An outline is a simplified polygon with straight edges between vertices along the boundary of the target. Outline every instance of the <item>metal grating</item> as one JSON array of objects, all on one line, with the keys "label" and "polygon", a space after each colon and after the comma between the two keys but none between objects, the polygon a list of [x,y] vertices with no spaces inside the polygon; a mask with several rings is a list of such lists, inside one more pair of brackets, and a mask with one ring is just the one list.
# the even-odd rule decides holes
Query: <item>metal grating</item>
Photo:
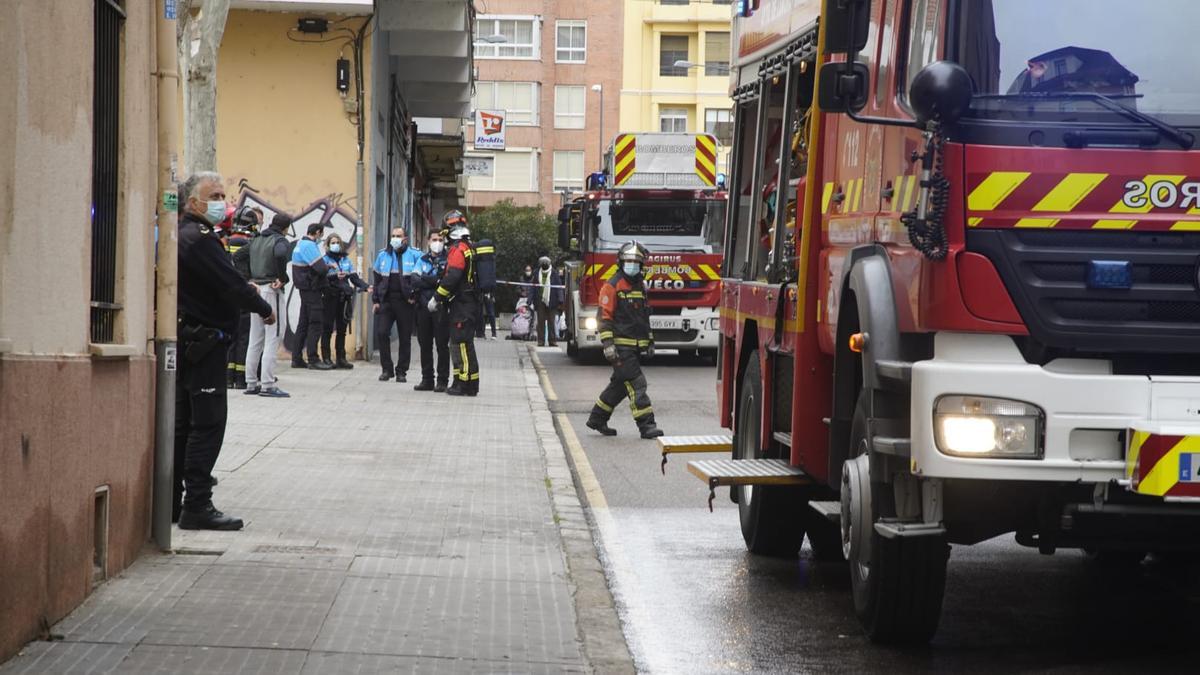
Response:
[{"label": "metal grating", "polygon": [[116,0],[94,0],[94,60],[92,202],[91,217],[92,239],[91,262],[90,340],[96,343],[114,342],[116,317],[121,308],[116,298],[118,225],[119,125],[121,94],[120,82],[121,56],[121,36],[125,13]]}]

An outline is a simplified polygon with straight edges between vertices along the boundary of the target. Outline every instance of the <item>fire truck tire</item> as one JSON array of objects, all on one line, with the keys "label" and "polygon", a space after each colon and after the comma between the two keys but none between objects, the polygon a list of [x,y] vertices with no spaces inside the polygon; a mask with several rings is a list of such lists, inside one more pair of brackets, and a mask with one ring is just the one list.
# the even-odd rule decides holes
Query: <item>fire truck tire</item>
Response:
[{"label": "fire truck tire", "polygon": [[819,562],[845,562],[843,551],[841,532],[839,527],[811,509],[807,509],[805,513],[806,522],[805,530],[813,555],[813,559]]},{"label": "fire truck tire", "polygon": [[887,539],[874,530],[877,519],[894,516],[894,498],[890,485],[871,476],[871,464],[869,453],[867,401],[865,393],[859,398],[851,428],[851,459],[846,462],[842,478],[842,534],[843,548],[850,567],[851,586],[856,613],[868,637],[875,643],[899,645],[926,644],[936,632],[941,613],[950,547],[941,538],[927,537]]},{"label": "fire truck tire", "polygon": [[[742,534],[748,550],[755,554],[778,557],[795,557],[800,550],[804,535],[802,514],[806,507],[801,492],[794,488],[763,486],[739,486],[737,500]],[[760,445],[762,400],[762,383],[758,355],[753,352],[743,376],[739,399],[736,440],[733,459],[765,459],[759,449]]]},{"label": "fire truck tire", "polygon": [[566,352],[568,356],[573,359],[578,359],[580,355],[578,344],[573,337],[567,340],[566,345]]}]

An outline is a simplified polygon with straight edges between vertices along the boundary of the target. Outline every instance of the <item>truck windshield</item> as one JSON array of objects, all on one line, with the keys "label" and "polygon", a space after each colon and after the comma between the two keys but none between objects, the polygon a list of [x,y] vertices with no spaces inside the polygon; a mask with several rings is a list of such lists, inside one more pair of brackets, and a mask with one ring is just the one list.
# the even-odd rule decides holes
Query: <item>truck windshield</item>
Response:
[{"label": "truck windshield", "polygon": [[720,254],[726,204],[725,200],[655,200],[647,199],[600,200],[597,208],[598,226],[597,250],[616,250],[631,239],[638,239],[653,252],[674,251]]},{"label": "truck windshield", "polygon": [[1154,0],[1138,4],[1138,11],[1131,13],[1131,4],[1126,0],[978,0],[964,3],[959,39],[960,61],[974,79],[977,96],[972,105],[971,115],[977,118],[1097,122],[1129,121],[1115,106],[1105,104],[1102,96],[1171,124],[1190,126],[1200,125],[1200,61],[1187,53],[1196,25],[1200,24],[1200,3],[1193,0]]}]

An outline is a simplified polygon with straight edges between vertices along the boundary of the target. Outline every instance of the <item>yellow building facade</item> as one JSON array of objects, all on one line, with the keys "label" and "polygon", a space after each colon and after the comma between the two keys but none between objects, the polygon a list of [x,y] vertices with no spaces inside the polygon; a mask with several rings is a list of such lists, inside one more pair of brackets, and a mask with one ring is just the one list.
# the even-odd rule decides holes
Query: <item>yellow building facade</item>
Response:
[{"label": "yellow building facade", "polygon": [[727,172],[727,160],[732,134],[732,102],[729,95],[730,36],[732,13],[731,3],[718,0],[624,0],[624,38],[619,132],[713,132],[721,142],[718,171]]}]

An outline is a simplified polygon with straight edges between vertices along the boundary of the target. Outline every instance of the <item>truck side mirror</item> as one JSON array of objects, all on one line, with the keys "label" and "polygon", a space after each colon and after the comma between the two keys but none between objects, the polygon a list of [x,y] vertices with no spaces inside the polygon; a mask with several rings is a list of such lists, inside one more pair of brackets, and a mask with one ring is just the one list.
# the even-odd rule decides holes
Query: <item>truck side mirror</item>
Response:
[{"label": "truck side mirror", "polygon": [[867,45],[870,20],[870,0],[825,0],[823,11],[825,15],[825,49],[827,53],[857,53]]},{"label": "truck side mirror", "polygon": [[917,122],[923,127],[935,120],[944,124],[953,124],[969,109],[974,91],[973,81],[969,73],[959,64],[948,61],[937,61],[926,66],[915,76],[909,89],[909,102],[915,114]]},{"label": "truck side mirror", "polygon": [[572,238],[570,214],[570,207],[566,206],[559,209],[558,220],[558,244],[559,248],[565,251],[572,250],[569,244]]},{"label": "truck side mirror", "polygon": [[823,112],[840,113],[851,111],[857,112],[863,109],[867,102],[869,87],[869,69],[864,63],[827,63],[820,69],[818,97],[820,106]]}]

